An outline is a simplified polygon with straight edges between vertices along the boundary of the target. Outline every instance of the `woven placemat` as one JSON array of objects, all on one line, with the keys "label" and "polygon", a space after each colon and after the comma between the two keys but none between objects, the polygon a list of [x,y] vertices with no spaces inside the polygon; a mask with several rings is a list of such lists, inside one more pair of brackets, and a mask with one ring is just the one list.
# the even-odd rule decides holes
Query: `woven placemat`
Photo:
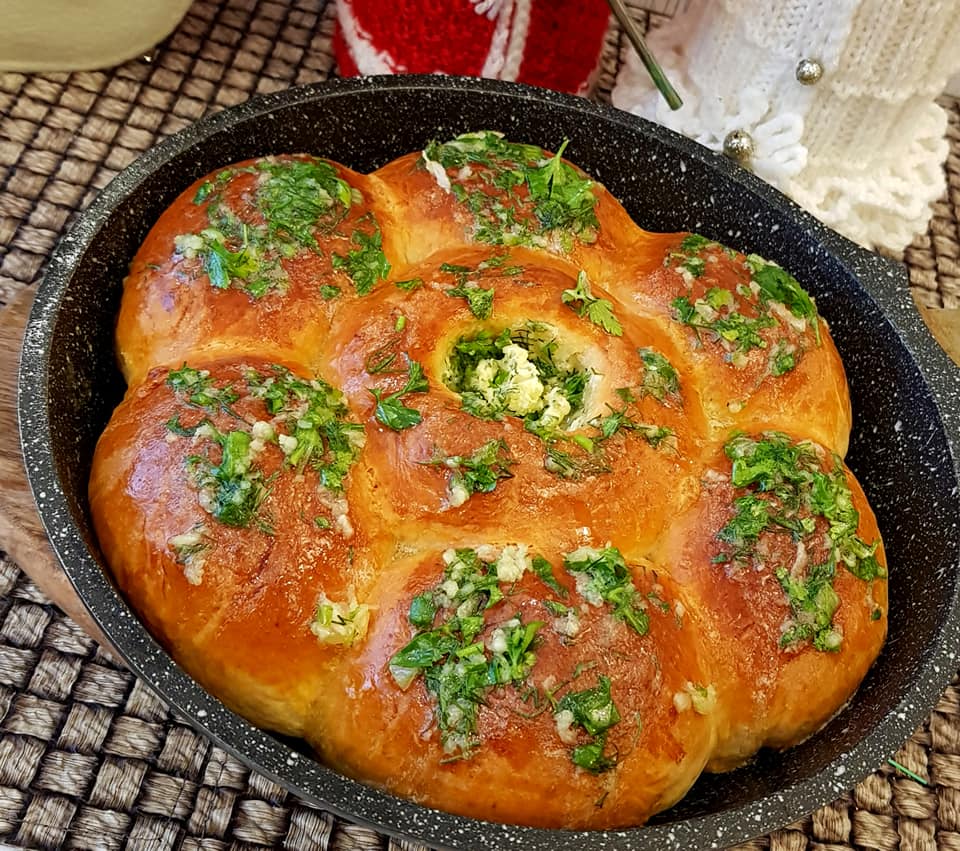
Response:
[{"label": "woven placemat", "polygon": [[[29,849],[212,849],[286,849],[415,851],[423,846],[393,840],[309,806],[228,755],[179,719],[137,679],[51,604],[15,563],[0,550],[0,841]],[[155,142],[207,114],[259,94],[327,78],[334,71],[330,40],[333,27],[333,4],[318,0],[197,0],[178,29],[152,55],[105,72],[36,75],[0,74],[0,306],[39,280],[47,256],[72,219],[115,174]],[[895,758],[915,779],[887,764],[844,797],[790,827],[737,847],[742,851],[849,851],[856,848],[895,851],[960,851],[960,685],[955,681],[930,717]],[[960,100],[943,99],[950,115],[951,155],[947,165],[949,194],[937,204],[929,230],[905,251],[914,297],[928,306],[960,308]],[[610,27],[597,86],[597,98],[607,101],[620,64],[630,47],[616,27]],[[643,26],[656,26],[681,0],[631,0],[630,5]]]}]

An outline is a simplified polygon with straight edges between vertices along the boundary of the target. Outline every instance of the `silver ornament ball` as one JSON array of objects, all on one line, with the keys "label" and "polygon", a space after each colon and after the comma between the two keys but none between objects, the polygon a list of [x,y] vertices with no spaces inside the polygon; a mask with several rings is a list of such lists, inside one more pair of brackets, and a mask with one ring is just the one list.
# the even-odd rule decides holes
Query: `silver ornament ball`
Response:
[{"label": "silver ornament ball", "polygon": [[727,134],[723,143],[723,151],[725,155],[738,162],[744,163],[750,160],[754,153],[754,143],[750,134],[742,130],[734,130]]},{"label": "silver ornament ball", "polygon": [[822,78],[824,71],[823,66],[817,60],[805,58],[798,63],[796,70],[796,78],[802,85],[814,85]]}]

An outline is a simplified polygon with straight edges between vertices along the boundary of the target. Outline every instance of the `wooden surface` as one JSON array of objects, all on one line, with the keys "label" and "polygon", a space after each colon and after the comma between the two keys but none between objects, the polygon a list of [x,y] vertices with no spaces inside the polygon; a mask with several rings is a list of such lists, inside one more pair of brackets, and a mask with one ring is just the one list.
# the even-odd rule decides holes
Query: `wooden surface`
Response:
[{"label": "wooden surface", "polygon": [[960,309],[936,308],[927,307],[920,305],[920,312],[933,335],[958,366],[960,366]]},{"label": "wooden surface", "polygon": [[53,553],[36,511],[34,500],[27,482],[20,449],[16,410],[16,388],[21,340],[33,296],[33,291],[24,291],[5,308],[0,308],[0,548],[7,552],[36,583],[45,594],[101,645],[109,649],[110,645],[84,607]]},{"label": "wooden surface", "polygon": [[[0,433],[3,437],[0,443],[0,547],[10,554],[50,599],[59,606],[90,635],[109,650],[109,644],[86,610],[56,559],[37,515],[33,498],[26,480],[19,444],[16,410],[16,388],[20,343],[32,299],[32,291],[24,291],[0,312]],[[920,305],[919,309],[931,331],[955,362],[960,366],[960,310],[927,308]]]}]

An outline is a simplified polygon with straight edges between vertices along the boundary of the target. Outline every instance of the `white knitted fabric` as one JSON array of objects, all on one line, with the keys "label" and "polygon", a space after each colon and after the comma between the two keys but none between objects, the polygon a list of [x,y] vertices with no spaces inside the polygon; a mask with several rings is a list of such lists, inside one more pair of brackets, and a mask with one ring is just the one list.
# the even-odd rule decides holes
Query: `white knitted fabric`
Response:
[{"label": "white knitted fabric", "polygon": [[[655,90],[637,56],[628,57],[613,92],[613,104],[672,128],[715,150],[722,150],[724,137],[735,129],[751,134],[755,150],[748,167],[831,226],[859,243],[899,250],[927,225],[931,204],[945,189],[946,114],[933,102],[953,72],[960,70],[960,0],[690,0],[686,11],[649,34],[647,42],[685,101],[683,108],[673,113]],[[818,60],[825,70],[820,82],[806,87],[796,80],[796,65],[802,58]]]}]

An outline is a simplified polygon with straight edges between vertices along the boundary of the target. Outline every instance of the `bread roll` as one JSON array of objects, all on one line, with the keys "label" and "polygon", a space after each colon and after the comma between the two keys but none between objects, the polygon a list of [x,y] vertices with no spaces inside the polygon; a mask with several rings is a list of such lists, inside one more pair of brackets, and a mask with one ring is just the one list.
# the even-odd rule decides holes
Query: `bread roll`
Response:
[{"label": "bread roll", "polygon": [[[678,599],[674,582],[646,565],[626,566],[638,621],[616,617],[579,574],[567,570],[559,553],[550,553],[547,584],[529,568],[513,582],[517,562],[537,557],[523,545],[481,546],[415,556],[390,566],[370,597],[378,614],[362,651],[343,663],[319,701],[313,741],[322,757],[342,772],[427,804],[443,799],[447,808],[475,818],[548,827],[595,828],[629,825],[678,800],[699,774],[714,737],[712,713],[713,689],[704,670],[697,632],[676,611]],[[519,678],[523,683],[471,689],[471,668],[478,664],[483,676],[490,663],[467,655],[457,663],[468,670],[461,674],[452,664],[412,671],[403,665],[427,639],[437,639],[439,631],[418,629],[409,620],[413,600],[437,606],[436,623],[449,623],[475,596],[484,624],[474,640],[484,647],[502,679]],[[577,567],[599,560],[621,561],[615,553],[579,548],[567,561]],[[489,590],[472,595],[463,589],[489,575],[503,599],[489,606]],[[528,655],[513,650],[528,630],[536,636]],[[442,695],[444,710],[437,720],[433,692]]]},{"label": "bread roll", "polygon": [[373,287],[387,269],[361,262],[368,256],[379,258],[380,227],[369,204],[371,179],[328,161],[306,156],[282,156],[245,161],[219,170],[195,182],[176,199],[151,230],[135,257],[125,281],[117,328],[117,354],[127,384],[136,385],[155,366],[179,366],[187,356],[206,360],[237,353],[302,364],[314,372],[317,368],[315,341],[327,332],[336,299],[344,303]]},{"label": "bread roll", "polygon": [[850,698],[878,654],[885,638],[887,601],[884,557],[875,518],[855,478],[839,459],[810,441],[795,441],[782,433],[736,436],[706,466],[698,504],[674,523],[658,556],[689,595],[691,613],[709,646],[718,690],[718,740],[708,768],[721,771],[744,763],[763,745],[784,749],[798,743],[820,728]]},{"label": "bread roll", "polygon": [[307,155],[286,155],[227,166],[188,188],[161,217],[131,265],[117,326],[118,353],[130,388],[97,445],[89,487],[97,537],[119,585],[154,635],[201,684],[257,724],[306,739],[324,762],[345,774],[425,805],[478,818],[557,829],[636,826],[679,799],[703,770],[728,770],[763,747],[786,748],[815,732],[848,701],[882,646],[886,629],[886,565],[876,520],[852,473],[843,464],[852,421],[845,374],[828,329],[801,285],[779,266],[696,235],[645,233],[601,186],[559,156],[482,131],[426,147],[368,175]]}]

